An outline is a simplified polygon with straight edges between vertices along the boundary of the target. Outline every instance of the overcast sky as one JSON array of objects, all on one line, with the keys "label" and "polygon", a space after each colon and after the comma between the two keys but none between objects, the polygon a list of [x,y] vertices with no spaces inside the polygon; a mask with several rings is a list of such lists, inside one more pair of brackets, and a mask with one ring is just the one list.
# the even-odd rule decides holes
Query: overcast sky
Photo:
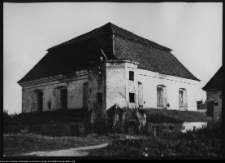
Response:
[{"label": "overcast sky", "polygon": [[46,50],[51,47],[99,27],[109,22],[125,29],[145,38],[172,49],[172,54],[190,71],[200,80],[198,94],[198,100],[205,99],[205,92],[201,89],[222,65],[222,3],[127,3],[92,3],[4,3],[3,6],[3,37],[3,49],[4,73],[3,77],[4,91],[4,108],[10,113],[20,113],[22,108],[22,89],[17,83],[47,52]]}]

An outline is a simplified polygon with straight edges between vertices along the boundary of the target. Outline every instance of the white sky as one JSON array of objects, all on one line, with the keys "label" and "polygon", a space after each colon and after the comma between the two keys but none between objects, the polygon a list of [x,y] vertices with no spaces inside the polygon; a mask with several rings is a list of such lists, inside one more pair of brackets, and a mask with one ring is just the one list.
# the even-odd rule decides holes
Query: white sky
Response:
[{"label": "white sky", "polygon": [[172,49],[172,54],[190,71],[200,80],[198,94],[198,100],[205,99],[205,92],[201,89],[210,79],[222,65],[222,3],[127,3],[96,3],[78,3],[3,3],[3,41],[3,57],[4,65],[3,69],[4,99],[4,108],[10,113],[20,113],[22,108],[22,92],[21,88],[17,83],[46,53],[48,48],[61,43],[99,27],[109,22],[145,38]]}]

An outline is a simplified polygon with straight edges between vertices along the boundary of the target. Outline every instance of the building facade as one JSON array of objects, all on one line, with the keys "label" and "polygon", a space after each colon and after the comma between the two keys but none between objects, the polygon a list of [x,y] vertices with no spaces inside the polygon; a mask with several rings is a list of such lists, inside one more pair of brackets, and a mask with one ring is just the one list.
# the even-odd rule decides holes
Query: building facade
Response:
[{"label": "building facade", "polygon": [[110,23],[107,24],[59,45],[48,49],[48,53],[18,82],[22,87],[22,112],[27,113],[41,111],[52,111],[62,109],[85,109],[92,110],[91,119],[91,123],[98,121],[107,121],[107,110],[113,107],[136,109],[152,109],[150,108],[187,111],[197,111],[196,89],[199,80],[192,74],[171,54],[170,49],[138,36],[128,31]]}]

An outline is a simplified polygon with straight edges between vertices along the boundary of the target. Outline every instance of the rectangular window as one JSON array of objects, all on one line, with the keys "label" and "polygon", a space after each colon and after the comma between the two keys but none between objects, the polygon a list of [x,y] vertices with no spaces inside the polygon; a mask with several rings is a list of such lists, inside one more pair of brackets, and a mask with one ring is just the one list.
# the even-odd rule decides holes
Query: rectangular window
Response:
[{"label": "rectangular window", "polygon": [[134,98],[135,94],[133,93],[129,93],[129,97],[130,103],[134,103],[135,101],[135,96]]},{"label": "rectangular window", "polygon": [[129,80],[134,81],[134,72],[133,71],[129,71]]},{"label": "rectangular window", "polygon": [[60,97],[61,99],[60,98],[61,105],[61,109],[67,109],[67,89],[61,89],[60,92]]},{"label": "rectangular window", "polygon": [[97,93],[97,103],[102,103],[102,93]]}]

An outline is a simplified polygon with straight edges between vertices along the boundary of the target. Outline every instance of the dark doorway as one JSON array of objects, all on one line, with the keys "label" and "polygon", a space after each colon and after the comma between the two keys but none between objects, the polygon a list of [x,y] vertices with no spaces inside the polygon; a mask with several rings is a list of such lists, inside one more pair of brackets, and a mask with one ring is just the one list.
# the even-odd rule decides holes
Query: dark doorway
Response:
[{"label": "dark doorway", "polygon": [[102,103],[102,93],[97,93],[97,103]]}]

